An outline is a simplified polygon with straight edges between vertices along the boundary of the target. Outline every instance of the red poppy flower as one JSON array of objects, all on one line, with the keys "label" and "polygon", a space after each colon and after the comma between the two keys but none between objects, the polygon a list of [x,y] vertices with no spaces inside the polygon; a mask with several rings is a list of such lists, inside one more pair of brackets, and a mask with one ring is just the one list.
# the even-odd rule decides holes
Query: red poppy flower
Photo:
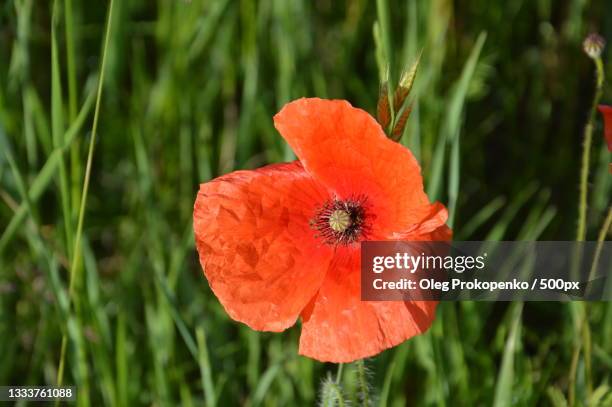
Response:
[{"label": "red poppy flower", "polygon": [[599,105],[599,110],[602,114],[604,119],[604,133],[608,148],[608,150],[612,152],[612,106]]},{"label": "red poppy flower", "polygon": [[323,361],[346,362],[374,355],[428,329],[435,316],[436,303],[425,301],[403,302],[361,302],[360,297],[360,260],[359,241],[367,240],[450,240],[451,230],[446,226],[447,212],[443,205],[430,203],[424,191],[419,165],[408,149],[388,139],[379,124],[365,111],[355,108],[344,100],[298,99],[286,105],[274,118],[275,126],[295,152],[300,161],[271,165],[252,171],[236,171],[201,185],[194,207],[194,229],[200,261],[211,288],[231,317],[257,330],[282,331],[290,327],[301,317],[302,329],[299,347],[300,354]]}]

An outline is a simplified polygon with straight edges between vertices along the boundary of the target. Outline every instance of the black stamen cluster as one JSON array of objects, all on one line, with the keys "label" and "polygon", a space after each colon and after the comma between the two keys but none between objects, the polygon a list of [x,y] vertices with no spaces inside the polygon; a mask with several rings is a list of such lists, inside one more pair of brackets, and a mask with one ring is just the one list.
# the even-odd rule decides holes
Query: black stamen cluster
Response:
[{"label": "black stamen cluster", "polygon": [[[345,200],[334,198],[324,203],[316,212],[310,223],[311,227],[318,232],[316,237],[322,239],[326,244],[333,245],[348,245],[357,241],[364,237],[368,228],[366,220],[365,197],[358,197]],[[333,229],[330,223],[330,219],[333,213],[339,210],[343,211],[348,214],[350,222],[344,230],[340,231]]]}]

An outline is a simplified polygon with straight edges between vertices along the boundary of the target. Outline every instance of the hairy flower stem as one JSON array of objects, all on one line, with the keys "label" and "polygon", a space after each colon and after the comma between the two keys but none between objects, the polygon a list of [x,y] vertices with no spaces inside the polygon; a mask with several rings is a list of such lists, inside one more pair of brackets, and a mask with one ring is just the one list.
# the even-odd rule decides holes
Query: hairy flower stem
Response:
[{"label": "hairy flower stem", "polygon": [[[585,378],[587,393],[587,399],[590,400],[593,390],[591,368],[592,368],[591,355],[591,333],[588,318],[590,305],[586,302],[582,308],[584,313],[582,323],[582,338],[584,350]],[[592,281],[600,258],[603,243],[612,225],[612,207],[610,207],[607,216],[599,233],[594,257],[591,269],[589,273],[589,277],[587,281]],[[575,399],[575,390],[570,401],[572,406]],[[573,381],[575,384],[575,375]]]},{"label": "hairy flower stem", "polygon": [[356,363],[358,380],[359,384],[359,392],[360,392],[359,396],[362,406],[370,406],[371,404],[369,393],[369,386],[367,380],[367,375],[365,365],[365,363],[363,359],[356,361]]},{"label": "hairy flower stem", "polygon": [[338,369],[335,378],[332,379],[332,375],[330,373],[328,376],[322,383],[321,396],[321,407],[334,407],[336,406],[343,407],[346,405],[342,388],[341,383],[342,376],[344,364],[342,363],[338,364]]},{"label": "hairy flower stem", "polygon": [[345,402],[343,396],[341,388],[338,384],[331,381],[328,382],[324,383],[323,396],[321,405],[324,407],[332,407],[336,406],[343,407],[345,406]]},{"label": "hairy flower stem", "polygon": [[584,130],[584,136],[581,168],[580,177],[579,214],[576,239],[578,241],[584,241],[586,236],[586,222],[587,200],[588,193],[587,187],[590,163],[590,153],[592,142],[592,138],[593,126],[599,103],[603,92],[604,72],[603,63],[600,56],[593,59],[596,67],[596,86],[591,108],[589,114],[588,120]]},{"label": "hairy flower stem", "polygon": [[[584,136],[581,169],[580,174],[579,205],[579,212],[576,239],[579,243],[586,240],[586,217],[588,197],[588,184],[593,127],[598,106],[603,92],[604,74],[604,69],[600,54],[596,55],[590,55],[595,63],[596,71],[596,85],[588,120],[584,130]],[[588,317],[589,313],[588,304],[580,304],[578,311],[580,314],[579,330],[580,337],[576,342],[570,367],[568,403],[570,407],[574,406],[575,400],[575,387],[578,363],[580,353],[583,347],[584,351],[585,377],[588,396],[589,398],[592,392],[591,373],[591,335]]]}]

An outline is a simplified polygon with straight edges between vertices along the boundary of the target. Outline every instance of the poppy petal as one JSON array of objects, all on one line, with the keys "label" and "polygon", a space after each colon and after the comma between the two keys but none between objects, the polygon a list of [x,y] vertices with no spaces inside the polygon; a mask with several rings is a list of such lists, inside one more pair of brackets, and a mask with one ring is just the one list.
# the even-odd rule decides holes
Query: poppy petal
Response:
[{"label": "poppy petal", "polygon": [[332,249],[317,241],[308,223],[317,205],[328,195],[325,189],[308,174],[299,162],[269,165],[255,171],[236,171],[201,185],[194,207],[194,229],[200,261],[211,288],[231,317],[257,330],[281,331],[293,325],[300,313],[320,287],[332,258]]},{"label": "poppy petal", "polygon": [[612,152],[612,106],[599,105],[599,110],[602,114],[604,119],[604,131],[605,139],[607,143],[608,150]]},{"label": "poppy petal", "polygon": [[299,347],[299,354],[325,362],[344,363],[372,356],[426,331],[434,320],[437,301],[361,301],[360,292],[359,251],[353,253],[338,257],[336,262],[329,271],[318,294],[302,314],[302,329]]},{"label": "poppy petal", "polygon": [[387,231],[402,230],[424,218],[427,213],[429,201],[423,190],[423,184],[419,165],[410,151],[399,143],[389,140],[376,120],[365,111],[351,106],[348,102],[340,100],[327,100],[315,98],[302,98],[287,104],[274,118],[275,126],[291,147],[305,167],[315,178],[335,192],[341,199],[357,195],[366,195],[376,215],[376,226]]},{"label": "poppy petal", "polygon": [[429,212],[425,218],[421,221],[412,225],[408,229],[398,233],[394,233],[388,238],[391,240],[396,240],[415,241],[419,240],[442,241],[447,241],[452,239],[452,230],[445,224],[448,218],[448,211],[441,203],[436,202],[429,206]]}]

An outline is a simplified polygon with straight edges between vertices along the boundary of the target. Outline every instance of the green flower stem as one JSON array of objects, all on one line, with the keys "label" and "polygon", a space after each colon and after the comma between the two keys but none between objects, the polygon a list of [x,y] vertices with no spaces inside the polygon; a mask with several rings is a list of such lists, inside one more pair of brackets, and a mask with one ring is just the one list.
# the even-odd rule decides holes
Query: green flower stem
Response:
[{"label": "green flower stem", "polygon": [[343,368],[344,364],[343,363],[339,363],[336,377],[335,382],[338,384],[342,383],[341,382],[342,375],[343,371]]},{"label": "green flower stem", "polygon": [[[604,70],[603,63],[600,56],[593,58],[596,68],[596,87],[587,123],[585,127],[580,178],[579,201],[579,213],[576,240],[580,242],[586,240],[586,217],[588,197],[588,183],[590,164],[590,158],[593,128],[598,106],[603,92],[604,74]],[[577,369],[579,356],[582,348],[584,348],[585,374],[588,396],[592,393],[591,372],[591,338],[590,327],[588,319],[589,310],[586,303],[577,310],[581,313],[581,319],[579,326],[581,338],[578,339],[573,353],[570,369],[569,398],[569,406],[573,406],[575,402],[575,388]]]},{"label": "green flower stem", "polygon": [[595,93],[588,120],[584,132],[584,138],[580,179],[579,214],[576,241],[584,241],[586,237],[586,222],[587,200],[588,194],[587,187],[590,163],[590,153],[592,142],[592,138],[593,126],[598,106],[603,92],[604,70],[601,56],[594,59],[596,67],[596,86]]},{"label": "green flower stem", "polygon": [[363,359],[356,361],[357,372],[358,378],[361,403],[362,406],[370,406],[371,403],[369,395],[369,386],[367,380],[367,376],[365,367],[365,363]]}]

